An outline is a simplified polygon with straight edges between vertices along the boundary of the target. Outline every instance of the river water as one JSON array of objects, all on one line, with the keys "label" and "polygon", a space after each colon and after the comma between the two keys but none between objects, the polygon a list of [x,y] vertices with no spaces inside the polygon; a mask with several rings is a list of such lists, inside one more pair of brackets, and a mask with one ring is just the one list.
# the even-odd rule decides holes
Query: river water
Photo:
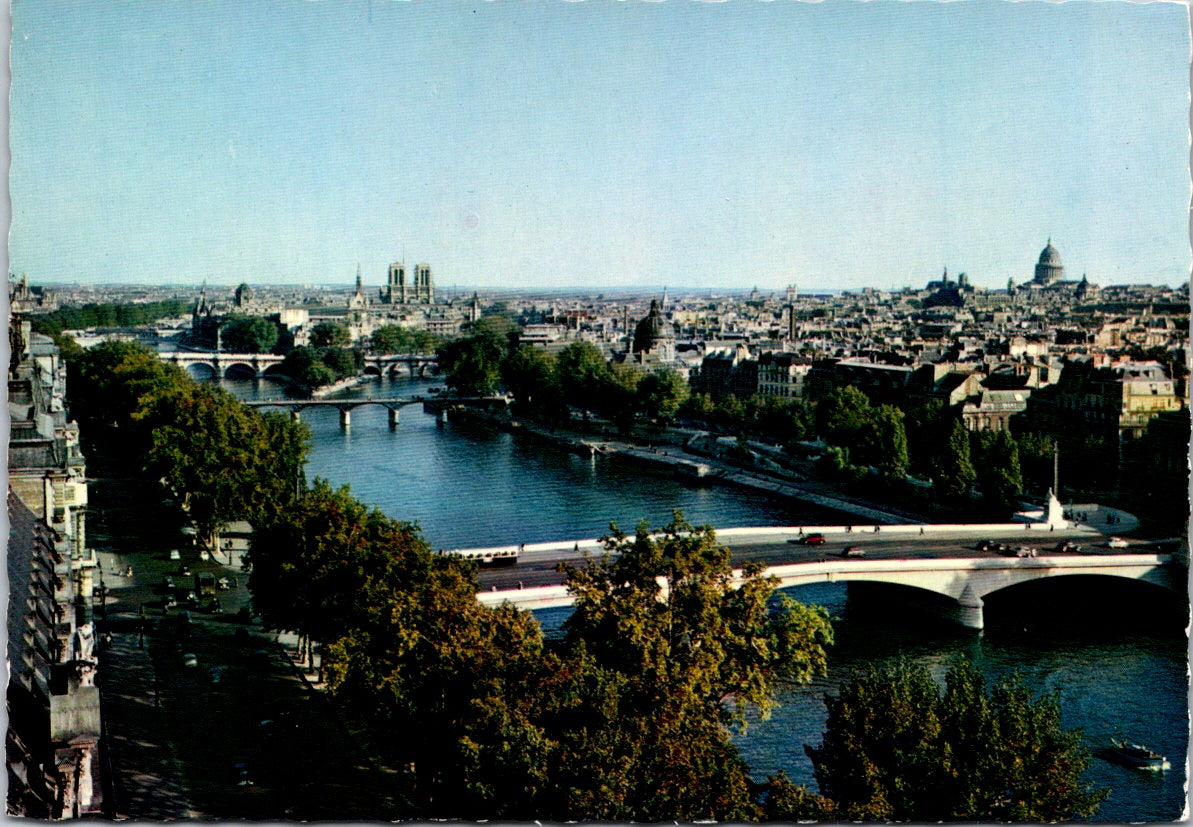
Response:
[{"label": "river water", "polygon": [[[850,603],[843,585],[825,584],[791,590],[796,599],[825,606],[837,620],[829,674],[810,685],[783,690],[778,709],[768,721],[753,722],[737,742],[759,781],[783,768],[796,781],[817,789],[803,745],[819,743],[826,715],[823,699],[859,670],[903,656],[927,665],[940,678],[958,658],[968,655],[991,680],[1017,672],[1035,693],[1058,693],[1066,727],[1080,727],[1091,750],[1123,735],[1168,755],[1174,767],[1165,773],[1144,773],[1093,758],[1085,778],[1112,791],[1094,820],[1120,822],[1182,819],[1188,727],[1187,642],[1178,623],[1159,629],[1144,616],[1147,598],[1080,604],[1043,622],[1011,610],[987,611],[987,629],[980,635],[904,619],[898,612],[873,613]],[[439,424],[416,405],[402,409],[400,426],[390,429],[383,407],[355,408],[350,430],[341,429],[335,409],[307,410],[302,415],[314,437],[307,478],[324,477],[336,485],[348,484],[357,497],[396,518],[419,524],[432,547],[467,547],[601,536],[611,520],[630,533],[641,519],[658,527],[678,508],[691,523],[720,526],[815,524],[849,519],[810,505],[768,498],[733,488],[692,486],[613,457],[583,458],[542,442],[472,424]],[[348,392],[346,396],[403,396],[425,392],[430,383],[385,379]],[[269,383],[231,381],[222,383],[242,398],[280,398],[280,388]],[[545,628],[560,623],[560,612],[542,614]]]}]

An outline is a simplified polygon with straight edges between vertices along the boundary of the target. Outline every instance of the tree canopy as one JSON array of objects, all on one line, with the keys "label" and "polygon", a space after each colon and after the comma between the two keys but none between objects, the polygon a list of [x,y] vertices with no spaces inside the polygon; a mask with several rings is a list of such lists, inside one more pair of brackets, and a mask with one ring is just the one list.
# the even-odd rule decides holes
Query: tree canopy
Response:
[{"label": "tree canopy", "polygon": [[[1056,695],[1035,698],[1017,678],[1000,680],[991,690],[973,663],[965,659],[949,670],[942,693],[926,668],[903,661],[860,674],[836,696],[826,697],[829,715],[822,745],[807,748],[822,795],[843,820],[1054,822],[1093,815],[1107,791],[1089,788],[1080,778],[1089,761],[1079,733],[1062,728]],[[808,800],[795,798],[796,805],[807,806]]]},{"label": "tree canopy", "polygon": [[273,351],[279,340],[279,332],[277,324],[262,317],[237,315],[229,318],[221,325],[221,342],[225,350],[242,353],[268,353]]}]

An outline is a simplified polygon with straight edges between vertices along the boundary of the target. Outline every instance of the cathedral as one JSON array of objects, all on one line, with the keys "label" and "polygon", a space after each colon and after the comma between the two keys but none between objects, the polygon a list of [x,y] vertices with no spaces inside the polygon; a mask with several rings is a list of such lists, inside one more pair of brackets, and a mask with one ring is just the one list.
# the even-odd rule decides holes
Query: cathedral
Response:
[{"label": "cathedral", "polygon": [[415,264],[412,282],[408,283],[405,263],[396,262],[390,265],[387,284],[381,293],[381,301],[386,304],[434,304],[434,288],[429,264]]}]

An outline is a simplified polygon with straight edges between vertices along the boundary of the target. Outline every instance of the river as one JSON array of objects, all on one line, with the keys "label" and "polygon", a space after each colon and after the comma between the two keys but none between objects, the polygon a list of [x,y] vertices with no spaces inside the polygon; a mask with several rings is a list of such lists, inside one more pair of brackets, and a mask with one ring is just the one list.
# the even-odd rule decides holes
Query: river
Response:
[{"label": "river", "polygon": [[[1085,778],[1112,791],[1094,819],[1128,823],[1182,818],[1188,727],[1187,642],[1180,627],[1158,628],[1140,617],[1146,605],[1081,606],[1046,623],[1022,618],[1015,612],[987,612],[988,629],[980,635],[865,612],[850,604],[842,585],[825,584],[792,590],[797,600],[824,605],[836,619],[837,645],[832,649],[829,674],[810,685],[783,690],[777,712],[767,721],[755,722],[736,740],[758,780],[783,768],[795,781],[816,788],[804,745],[819,743],[826,715],[823,698],[860,669],[904,656],[926,665],[940,678],[957,658],[968,655],[991,680],[1017,672],[1035,693],[1057,692],[1065,726],[1080,727],[1091,750],[1121,735],[1167,754],[1174,767],[1165,773],[1143,773],[1093,758]],[[630,533],[641,519],[658,527],[678,508],[691,523],[719,526],[815,524],[843,519],[819,507],[764,497],[733,488],[692,486],[613,457],[584,458],[542,442],[467,423],[439,424],[416,405],[402,409],[400,426],[389,428],[384,408],[368,406],[353,410],[351,430],[341,430],[335,409],[309,410],[302,414],[314,437],[307,478],[324,477],[336,485],[349,484],[355,496],[397,518],[418,524],[433,547],[465,547],[601,536],[611,520]],[[384,379],[347,392],[346,396],[404,396],[425,391],[430,383]],[[266,382],[234,381],[222,383],[243,399],[280,397],[279,387]],[[557,612],[542,615],[545,628],[557,624],[562,616]]]}]

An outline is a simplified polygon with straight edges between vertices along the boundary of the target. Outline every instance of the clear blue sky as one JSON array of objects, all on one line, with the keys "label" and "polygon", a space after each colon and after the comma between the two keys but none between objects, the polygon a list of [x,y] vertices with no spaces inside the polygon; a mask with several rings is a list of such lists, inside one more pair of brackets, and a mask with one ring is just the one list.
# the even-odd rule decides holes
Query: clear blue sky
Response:
[{"label": "clear blue sky", "polygon": [[379,285],[391,260],[429,261],[439,287],[650,286],[821,289],[920,286],[946,267],[990,288],[1030,278],[1038,254],[1050,236],[1072,277],[1102,283],[1180,283],[1189,274],[1189,26],[1185,6],[1173,3],[1081,2],[727,2],[404,2],[400,0],[13,0],[10,268],[37,282],[352,282],[359,261],[367,284]]}]

